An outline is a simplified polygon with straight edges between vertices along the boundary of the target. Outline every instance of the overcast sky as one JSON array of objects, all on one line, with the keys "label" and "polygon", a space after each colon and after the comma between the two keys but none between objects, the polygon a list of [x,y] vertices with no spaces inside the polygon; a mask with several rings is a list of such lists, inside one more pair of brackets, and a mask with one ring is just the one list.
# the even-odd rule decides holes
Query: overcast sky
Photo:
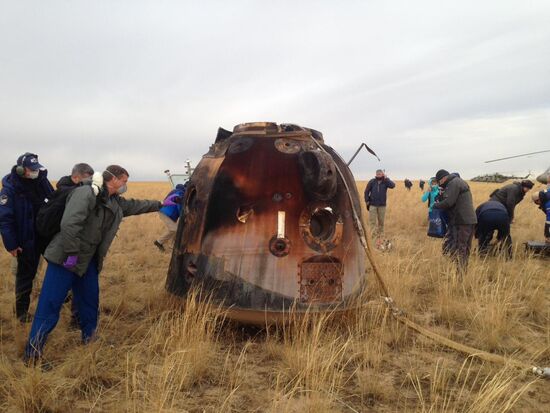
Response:
[{"label": "overcast sky", "polygon": [[363,140],[378,153],[382,162],[363,152],[351,166],[358,179],[370,177],[379,166],[396,178],[429,177],[442,167],[471,177],[479,173],[541,171],[550,165],[550,154],[486,165],[484,160],[550,148],[550,1],[269,1],[48,1],[0,0],[0,174],[6,174],[22,152],[36,152],[54,180],[69,172],[73,163],[88,162],[98,170],[113,162],[127,167],[133,179],[164,180],[163,170],[182,171],[186,157],[196,163],[212,143],[219,125],[230,130],[235,124],[252,121],[295,123],[322,131],[327,142],[347,160]]}]

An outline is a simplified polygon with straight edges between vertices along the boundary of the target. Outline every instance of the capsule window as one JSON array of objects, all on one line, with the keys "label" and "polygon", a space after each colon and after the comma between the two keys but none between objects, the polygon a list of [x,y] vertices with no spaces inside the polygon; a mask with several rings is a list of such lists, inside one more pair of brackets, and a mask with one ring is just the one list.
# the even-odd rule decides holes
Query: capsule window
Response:
[{"label": "capsule window", "polygon": [[326,241],[332,238],[335,230],[336,218],[334,214],[330,208],[323,208],[325,209],[320,209],[314,212],[311,216],[309,227],[311,235],[316,238],[322,241]]},{"label": "capsule window", "polygon": [[329,206],[325,203],[317,202],[312,204],[301,213],[299,221],[300,233],[305,243],[311,248],[316,251],[325,253],[335,248],[341,242],[343,231],[343,222],[340,216]]}]

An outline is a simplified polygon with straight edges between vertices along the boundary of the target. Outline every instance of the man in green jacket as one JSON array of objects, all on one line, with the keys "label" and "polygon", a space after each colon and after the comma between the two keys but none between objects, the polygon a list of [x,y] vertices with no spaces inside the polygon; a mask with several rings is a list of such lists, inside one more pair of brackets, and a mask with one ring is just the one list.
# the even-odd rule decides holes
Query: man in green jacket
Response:
[{"label": "man in green jacket", "polygon": [[90,186],[86,185],[74,189],[68,197],[60,227],[61,231],[55,236],[47,247],[44,255],[48,265],[28,342],[25,351],[26,360],[32,362],[40,357],[49,333],[54,329],[58,321],[61,307],[69,290],[73,289],[73,297],[78,309],[83,342],[86,343],[93,339],[97,328],[99,304],[99,288],[98,277],[103,265],[103,261],[116,234],[123,217],[145,213],[159,211],[161,205],[160,201],[126,199],[120,196],[126,191],[129,174],[125,169],[117,165],[110,165],[103,173],[104,185],[97,197]]}]

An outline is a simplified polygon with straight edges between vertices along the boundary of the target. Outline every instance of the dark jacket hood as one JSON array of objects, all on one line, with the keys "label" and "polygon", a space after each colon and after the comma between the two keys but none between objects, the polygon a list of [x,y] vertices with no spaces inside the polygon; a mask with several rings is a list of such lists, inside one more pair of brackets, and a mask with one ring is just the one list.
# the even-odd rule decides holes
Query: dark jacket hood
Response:
[{"label": "dark jacket hood", "polygon": [[441,185],[444,188],[453,180],[459,177],[458,176],[456,173],[452,173],[448,175],[448,178],[445,183]]},{"label": "dark jacket hood", "polygon": [[56,184],[56,188],[59,189],[66,189],[78,186],[72,180],[70,176],[65,176],[61,178],[60,178],[58,182]]}]

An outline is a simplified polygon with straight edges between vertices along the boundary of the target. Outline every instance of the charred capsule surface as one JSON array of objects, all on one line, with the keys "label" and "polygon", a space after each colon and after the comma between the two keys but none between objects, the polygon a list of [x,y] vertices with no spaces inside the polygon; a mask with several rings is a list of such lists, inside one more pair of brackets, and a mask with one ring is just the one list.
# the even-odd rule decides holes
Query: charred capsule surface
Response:
[{"label": "charred capsule surface", "polygon": [[[220,129],[216,141],[197,166],[190,180],[179,225],[166,285],[167,291],[184,297],[192,286],[197,285],[210,292],[229,309],[229,317],[252,323],[276,322],[289,310],[333,311],[347,309],[365,286],[365,255],[354,226],[351,201],[360,212],[359,198],[352,174],[340,157],[324,143],[322,134],[314,130],[294,125],[263,123],[238,124],[231,132]],[[344,181],[351,190],[348,195]]]}]

